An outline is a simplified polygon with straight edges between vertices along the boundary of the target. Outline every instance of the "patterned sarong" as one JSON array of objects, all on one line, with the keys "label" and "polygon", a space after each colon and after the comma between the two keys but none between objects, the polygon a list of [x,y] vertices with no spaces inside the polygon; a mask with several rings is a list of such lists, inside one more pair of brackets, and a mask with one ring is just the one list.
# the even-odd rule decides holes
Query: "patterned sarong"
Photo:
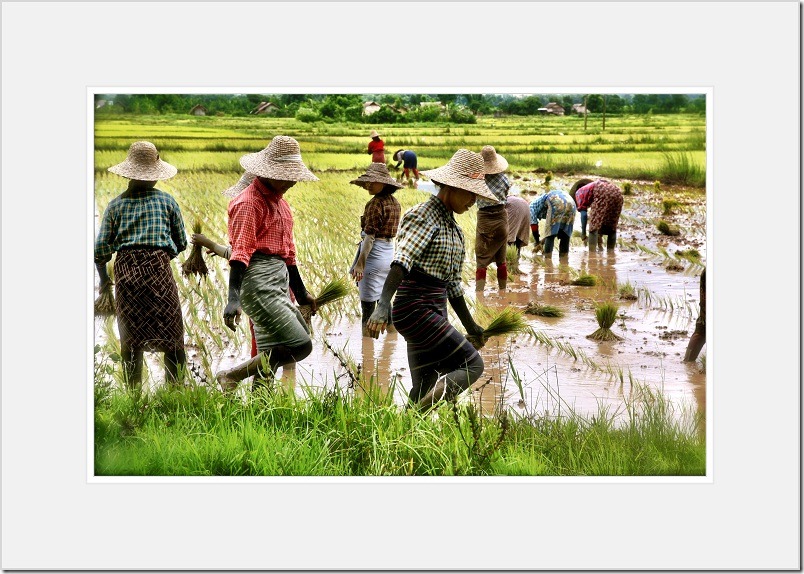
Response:
[{"label": "patterned sarong", "polygon": [[593,192],[594,196],[589,209],[588,228],[590,232],[597,232],[603,235],[607,235],[616,231],[623,204],[623,197],[622,192],[619,187],[612,183],[607,181],[602,180],[597,182]]},{"label": "patterned sarong", "polygon": [[305,321],[298,309],[291,301],[288,295],[289,281],[287,267],[283,259],[255,252],[251,259],[244,276],[241,288],[241,308],[253,322],[258,351],[262,352],[279,345],[294,347],[310,342],[309,332]]},{"label": "patterned sarong", "polygon": [[167,252],[161,249],[124,249],[117,252],[114,265],[116,311],[121,343],[125,343],[134,349],[146,351],[171,352],[184,349],[184,330],[177,286],[170,265],[170,258]]},{"label": "patterned sarong", "polygon": [[[384,283],[388,275],[394,254],[393,239],[382,239],[376,238],[366,259],[363,277],[358,283],[360,301],[369,302],[379,301]],[[350,270],[354,267],[359,257],[362,243],[357,246],[357,251]],[[365,233],[361,231],[361,238],[365,238]]]},{"label": "patterned sarong", "polygon": [[488,208],[479,209],[477,216],[475,253],[476,257],[476,267],[485,268],[493,261],[498,267],[506,262],[506,251],[508,235],[508,216],[504,204]]},{"label": "patterned sarong", "polygon": [[409,366],[413,388],[411,394],[415,398],[427,392],[440,375],[456,370],[474,358],[478,352],[447,320],[447,308],[446,283],[426,274],[414,269],[400,285],[396,293],[392,309],[392,321],[398,331],[406,340]]}]

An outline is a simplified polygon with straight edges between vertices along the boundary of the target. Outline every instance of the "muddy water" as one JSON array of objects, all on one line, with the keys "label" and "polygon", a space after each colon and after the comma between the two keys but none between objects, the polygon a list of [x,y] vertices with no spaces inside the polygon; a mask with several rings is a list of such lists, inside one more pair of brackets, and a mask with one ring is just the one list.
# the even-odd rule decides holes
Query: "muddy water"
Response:
[{"label": "muddy water", "polygon": [[[623,252],[593,256],[579,249],[570,253],[566,265],[560,265],[555,252],[552,263],[534,264],[524,257],[520,265],[523,274],[509,283],[509,291],[502,295],[488,288],[481,299],[488,307],[501,309],[507,305],[523,308],[531,301],[558,307],[566,314],[560,318],[528,317],[529,324],[552,339],[571,346],[580,358],[576,359],[556,349],[551,349],[528,336],[519,336],[511,340],[492,338],[481,352],[486,366],[483,376],[473,387],[472,395],[486,413],[492,413],[499,401],[521,411],[557,414],[569,407],[583,415],[597,414],[600,405],[607,405],[610,413],[621,412],[625,398],[630,398],[635,382],[661,391],[676,405],[705,412],[706,389],[705,378],[698,364],[683,363],[682,358],[698,312],[698,276],[657,272],[657,264],[635,253]],[[307,381],[311,375],[318,385],[332,385],[338,376],[340,386],[349,382],[337,358],[321,341],[325,338],[329,345],[373,373],[384,389],[395,378],[408,391],[410,387],[404,339],[396,332],[384,334],[377,340],[361,336],[359,321],[328,323],[314,318],[315,342],[314,359],[304,361],[295,368]],[[620,314],[612,330],[624,340],[614,342],[597,342],[585,338],[598,328],[594,313],[594,302],[616,298],[616,285],[627,281],[648,290],[656,300],[618,301]],[[605,283],[594,288],[568,285],[574,275],[566,266],[600,276]],[[524,402],[509,372],[509,357],[523,384],[525,395]],[[397,385],[396,400],[404,403],[404,394]]]},{"label": "muddy water", "polygon": [[[493,287],[496,283],[493,265],[490,269],[486,292],[476,297],[485,305],[500,310],[508,304],[523,309],[530,301],[558,307],[565,313],[561,318],[546,318],[526,315],[532,328],[556,343],[574,350],[576,357],[524,335],[512,338],[492,338],[481,352],[486,366],[484,374],[465,397],[478,403],[485,413],[491,413],[502,403],[522,413],[563,414],[570,408],[586,417],[596,414],[602,406],[610,413],[623,413],[624,402],[632,397],[636,384],[659,390],[679,408],[679,417],[688,416],[680,410],[706,412],[706,378],[699,364],[681,362],[699,311],[699,275],[701,267],[685,263],[681,270],[667,270],[667,257],[619,247],[613,252],[591,253],[574,238],[568,258],[560,261],[555,250],[551,260],[532,254],[531,246],[524,248],[520,266],[522,274],[509,277],[508,291],[500,296]],[[325,313],[313,318],[313,353],[299,364],[280,373],[282,384],[303,395],[305,386],[328,388],[354,386],[342,361],[362,370],[366,379],[386,390],[393,390],[395,400],[402,405],[410,385],[404,338],[393,330],[376,340],[362,336],[359,316],[328,320]],[[693,247],[705,254],[705,234],[700,210],[683,214],[672,221],[688,230],[682,238],[668,238],[633,218],[650,216],[632,211],[621,221],[620,240],[670,252]],[[613,299],[619,306],[619,316],[612,330],[623,339],[618,342],[595,342],[586,337],[598,328],[594,313],[594,303]],[[248,340],[209,358],[211,372],[230,367],[248,358]],[[151,387],[161,384],[161,356],[146,353]],[[592,287],[574,286],[569,283],[580,272],[600,276],[602,284]],[[629,282],[642,295],[635,301],[617,299],[617,285]],[[509,361],[523,384],[524,401],[512,377]],[[96,342],[104,339],[102,320],[95,320]],[[191,366],[201,364],[197,353],[187,348]],[[469,300],[476,298],[472,285],[465,286]],[[451,321],[462,330],[452,313]]]}]

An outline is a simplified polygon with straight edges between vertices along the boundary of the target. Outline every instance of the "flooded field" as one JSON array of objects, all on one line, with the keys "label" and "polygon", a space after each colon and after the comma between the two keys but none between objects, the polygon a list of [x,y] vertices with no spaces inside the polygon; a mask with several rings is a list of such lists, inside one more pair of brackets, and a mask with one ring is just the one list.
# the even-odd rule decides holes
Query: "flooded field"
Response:
[{"label": "flooded field", "polygon": [[[583,416],[595,415],[603,407],[611,414],[623,414],[624,404],[638,384],[661,391],[679,410],[679,417],[706,410],[705,347],[697,363],[681,362],[699,311],[699,275],[703,268],[706,244],[705,194],[699,190],[675,189],[672,196],[680,198],[672,213],[660,217],[684,231],[675,238],[661,234],[655,227],[665,192],[652,197],[646,190],[637,198],[626,196],[615,252],[591,252],[574,236],[568,258],[559,260],[556,247],[551,260],[533,252],[532,243],[522,249],[519,274],[510,274],[507,293],[498,294],[494,266],[490,267],[485,293],[476,296],[473,283],[464,285],[470,308],[477,301],[495,310],[510,305],[523,311],[530,302],[558,307],[565,314],[561,317],[526,316],[534,334],[492,338],[481,351],[486,366],[484,374],[463,400],[474,400],[488,414],[501,403],[519,412],[557,414],[570,408]],[[376,340],[362,336],[358,309],[343,313],[329,313],[325,308],[312,320],[314,351],[305,361],[280,372],[281,382],[303,396],[306,387],[354,389],[375,385],[393,392],[396,401],[404,405],[410,385],[404,338],[392,330]],[[233,366],[249,357],[248,338],[230,336],[229,331],[220,333],[229,342],[222,351],[211,356],[187,340],[188,359],[197,384],[213,384],[205,374]],[[612,331],[623,340],[602,343],[586,338],[598,328],[594,310],[595,303],[612,301],[620,308]],[[147,355],[151,387],[161,384],[160,356]],[[600,282],[594,286],[577,286],[570,283],[582,273],[598,276]],[[700,259],[686,259],[675,254],[693,249],[700,253]],[[96,319],[96,340],[104,338],[104,319]],[[626,283],[633,288],[632,298],[621,298],[619,290]],[[468,244],[466,265],[474,270],[473,254]],[[460,324],[450,310],[451,321],[462,331]],[[529,202],[532,196],[526,191],[521,193]],[[513,378],[522,382],[522,394]]]}]

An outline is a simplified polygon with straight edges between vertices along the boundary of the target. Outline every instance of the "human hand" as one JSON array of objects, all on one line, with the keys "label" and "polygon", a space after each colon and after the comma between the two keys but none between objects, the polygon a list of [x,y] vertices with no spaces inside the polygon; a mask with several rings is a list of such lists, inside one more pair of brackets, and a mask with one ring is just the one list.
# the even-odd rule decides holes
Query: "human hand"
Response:
[{"label": "human hand", "polygon": [[487,339],[484,335],[484,329],[477,325],[472,328],[467,330],[468,331],[466,337],[469,342],[478,351],[483,348],[487,340]]},{"label": "human hand", "polygon": [[390,317],[390,309],[385,305],[380,302],[375,309],[367,323],[367,331],[371,337],[377,339],[381,333],[385,333]]},{"label": "human hand", "polygon": [[364,268],[361,266],[356,266],[350,270],[350,274],[353,279],[357,282],[361,281],[363,277],[364,273]]},{"label": "human hand", "polygon": [[239,324],[242,313],[240,305],[238,301],[230,301],[227,305],[223,313],[225,325],[233,331],[236,331],[236,326]]},{"label": "human hand", "polygon": [[310,305],[311,309],[311,315],[315,315],[318,309],[318,305],[316,299],[307,292],[305,301],[302,304]]}]

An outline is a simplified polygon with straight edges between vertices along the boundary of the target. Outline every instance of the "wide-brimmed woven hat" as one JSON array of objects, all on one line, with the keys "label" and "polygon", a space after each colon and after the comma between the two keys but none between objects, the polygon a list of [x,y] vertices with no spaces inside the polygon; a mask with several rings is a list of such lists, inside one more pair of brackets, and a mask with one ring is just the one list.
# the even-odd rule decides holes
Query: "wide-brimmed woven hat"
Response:
[{"label": "wide-brimmed woven hat", "polygon": [[274,137],[268,146],[259,152],[245,155],[240,158],[240,164],[248,172],[261,177],[285,181],[315,181],[319,180],[305,165],[302,161],[299,144],[293,137],[279,135]]},{"label": "wide-brimmed woven hat", "polygon": [[150,181],[164,180],[176,176],[177,168],[160,159],[158,151],[153,143],[145,141],[131,143],[126,160],[109,168],[108,171],[133,180]]},{"label": "wide-brimmed woven hat", "polygon": [[380,135],[376,130],[372,130],[370,133],[370,137],[372,138],[376,137],[380,137]]},{"label": "wide-brimmed woven hat", "polygon": [[377,162],[372,162],[368,167],[365,173],[350,182],[352,184],[359,185],[363,183],[379,182],[387,185],[391,185],[398,189],[405,186],[396,181],[398,180],[391,177],[389,172],[385,163]]},{"label": "wide-brimmed woven hat", "polygon": [[472,192],[477,195],[491,200],[498,201],[486,184],[484,179],[485,169],[485,163],[481,154],[464,149],[458,149],[446,165],[436,169],[423,171],[421,173],[429,177],[432,181],[443,185],[447,185]]},{"label": "wide-brimmed woven hat", "polygon": [[497,153],[493,146],[487,145],[482,148],[481,153],[483,157],[485,165],[485,174],[496,174],[504,172],[508,167],[508,163],[506,159]]},{"label": "wide-brimmed woven hat", "polygon": [[245,172],[236,184],[228,188],[222,192],[225,196],[230,197],[234,197],[236,196],[252,183],[256,176],[253,173]]}]

